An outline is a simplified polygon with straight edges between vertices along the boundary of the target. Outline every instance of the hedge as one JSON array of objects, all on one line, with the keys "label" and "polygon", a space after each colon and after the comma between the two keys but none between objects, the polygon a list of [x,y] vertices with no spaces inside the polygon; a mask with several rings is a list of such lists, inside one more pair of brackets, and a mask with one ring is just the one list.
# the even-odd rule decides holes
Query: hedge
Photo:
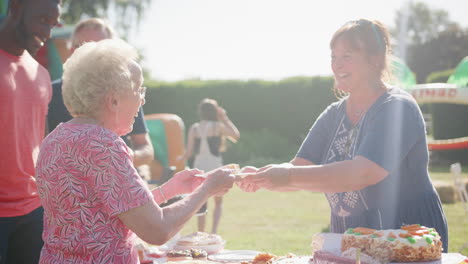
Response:
[{"label": "hedge", "polygon": [[204,98],[212,98],[217,100],[226,110],[231,119],[241,131],[248,131],[252,132],[266,130],[272,131],[296,144],[302,142],[310,127],[321,112],[332,102],[336,100],[331,89],[333,82],[332,77],[295,77],[277,81],[251,80],[246,81],[232,80],[211,80],[207,81],[197,80],[189,80],[171,83],[151,81],[146,83],[148,88],[144,108],[145,114],[158,113],[174,113],[181,117],[187,127],[198,120],[196,108],[199,102]]},{"label": "hedge", "polygon": [[[320,113],[332,102],[337,100],[332,93],[333,77],[295,77],[277,81],[251,80],[246,81],[234,80],[188,80],[170,83],[166,82],[150,81],[146,83],[148,89],[144,109],[146,114],[157,113],[173,113],[179,115],[184,121],[186,128],[198,120],[196,108],[199,102],[204,98],[212,98],[217,100],[227,111],[231,119],[237,126],[243,135],[247,134],[248,142],[241,142],[232,148],[234,152],[227,156],[235,160],[243,156],[246,162],[256,158],[252,156],[270,155],[261,157],[280,159],[290,155],[304,139],[309,129]],[[468,132],[468,124],[467,120],[468,106],[437,104],[433,104],[428,108],[432,115],[434,139],[443,139],[466,136]],[[278,152],[284,149],[284,153],[260,153],[260,150],[246,149],[245,148],[258,148],[265,145],[264,140],[259,140],[259,145],[255,147],[255,138],[264,138],[275,139],[280,146],[292,145],[290,149],[285,147],[268,150]],[[452,161],[462,161],[468,157],[468,150],[439,152],[444,159]],[[246,153],[252,153],[248,158]],[[285,140],[280,142],[280,138]]]}]

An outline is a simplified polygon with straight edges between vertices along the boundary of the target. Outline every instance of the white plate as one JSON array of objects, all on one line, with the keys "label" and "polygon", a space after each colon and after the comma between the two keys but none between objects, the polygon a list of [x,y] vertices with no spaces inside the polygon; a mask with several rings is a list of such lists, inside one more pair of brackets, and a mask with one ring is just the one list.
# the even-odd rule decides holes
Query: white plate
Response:
[{"label": "white plate", "polygon": [[200,246],[189,245],[183,246],[175,244],[173,248],[175,250],[187,250],[194,249],[203,250],[207,251],[208,254],[213,254],[218,252],[224,249],[225,243],[223,240],[221,244],[208,245]]},{"label": "white plate", "polygon": [[259,251],[251,250],[228,250],[230,251],[225,251],[215,254],[207,256],[209,260],[211,260],[219,262],[227,262],[225,263],[234,262],[244,262],[252,261],[255,257],[257,255],[262,252]]}]

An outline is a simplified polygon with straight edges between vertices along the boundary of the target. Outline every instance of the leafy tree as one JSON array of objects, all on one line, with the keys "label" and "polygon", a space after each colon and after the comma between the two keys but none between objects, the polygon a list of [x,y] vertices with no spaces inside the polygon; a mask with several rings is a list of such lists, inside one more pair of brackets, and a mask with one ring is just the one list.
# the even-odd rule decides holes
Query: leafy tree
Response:
[{"label": "leafy tree", "polygon": [[410,45],[407,58],[409,67],[411,67],[417,76],[417,81],[422,84],[431,73],[455,68],[464,57],[468,55],[468,29],[463,29],[455,25],[454,27],[445,31],[439,33],[437,37],[429,41],[419,45]]},{"label": "leafy tree", "polygon": [[403,35],[410,45],[417,45],[422,44],[435,38],[442,32],[446,30],[452,26],[453,22],[449,20],[449,15],[447,11],[438,9],[436,10],[431,10],[428,5],[422,2],[409,2],[409,3],[396,12],[395,23],[396,27],[392,32],[393,35],[397,37]]},{"label": "leafy tree", "polygon": [[464,57],[468,55],[468,29],[464,29],[457,23],[450,20],[448,11],[436,9],[432,10],[424,3],[420,2],[410,3],[402,7],[396,14],[396,27],[390,32],[397,41],[395,49],[398,56],[405,60],[407,64],[416,75],[418,83],[423,83],[431,72],[441,71],[454,68]]},{"label": "leafy tree", "polygon": [[123,36],[128,32],[131,26],[139,23],[145,10],[147,10],[151,0],[62,0],[62,20],[67,24],[73,24],[79,21],[83,17],[94,17],[109,18],[108,14],[110,10],[114,11],[117,18],[122,18],[117,21],[115,21],[117,29]]}]

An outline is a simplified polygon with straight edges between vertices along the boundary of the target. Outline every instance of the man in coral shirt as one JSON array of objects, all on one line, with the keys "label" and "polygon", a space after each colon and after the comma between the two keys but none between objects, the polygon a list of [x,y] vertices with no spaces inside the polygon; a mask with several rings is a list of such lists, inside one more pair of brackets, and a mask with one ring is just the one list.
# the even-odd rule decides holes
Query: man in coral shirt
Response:
[{"label": "man in coral shirt", "polygon": [[42,222],[43,212],[37,190],[35,176],[35,167],[40,145],[44,137],[47,107],[51,97],[51,84],[48,72],[32,57],[44,44],[50,36],[51,30],[58,22],[60,10],[60,0],[10,0],[8,14],[0,28],[0,144],[1,148],[0,157],[0,264],[9,263],[37,263],[43,243],[41,237],[43,224]]}]

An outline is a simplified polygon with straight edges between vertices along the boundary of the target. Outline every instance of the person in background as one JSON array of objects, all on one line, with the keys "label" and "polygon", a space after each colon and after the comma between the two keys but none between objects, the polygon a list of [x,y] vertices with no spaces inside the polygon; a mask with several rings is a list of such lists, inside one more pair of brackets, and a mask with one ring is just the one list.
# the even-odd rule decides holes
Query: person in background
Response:
[{"label": "person in background", "polygon": [[251,171],[253,175],[247,176],[239,185],[243,190],[252,192],[262,188],[278,191],[307,190],[325,193],[331,208],[330,232],[343,233],[349,228],[362,227],[377,229],[397,229],[406,224],[418,224],[436,228],[442,240],[445,253],[448,248],[448,236],[447,223],[439,197],[428,174],[428,152],[424,120],[417,104],[410,94],[396,87],[391,87],[384,82],[390,51],[390,41],[387,29],[378,21],[359,19],[345,24],[335,32],[331,40],[331,65],[335,80],[335,89],[347,93],[345,97],[329,106],[317,119],[293,160],[285,164],[267,166],[258,170],[247,168],[243,172]]},{"label": "person in background", "polygon": [[[231,121],[226,113],[225,109],[218,105],[215,100],[206,98],[201,101],[198,107],[198,112],[200,121],[195,123],[190,127],[187,142],[187,149],[184,158],[188,159],[194,156],[193,167],[201,170],[208,171],[221,167],[223,164],[221,154],[225,147],[226,136],[234,141],[239,140],[240,134],[237,128]],[[214,199],[215,206],[213,216],[212,233],[216,235],[222,212],[222,196],[215,196]],[[204,233],[206,224],[207,205],[206,202],[198,213],[198,230]]]},{"label": "person in background", "polygon": [[49,38],[53,27],[58,24],[60,13],[60,0],[10,0],[7,15],[0,26],[0,121],[1,131],[0,144],[1,148],[0,155],[0,263],[37,263],[43,243],[41,238],[43,222],[43,212],[36,186],[35,169],[39,146],[45,136],[47,107],[51,97],[51,83],[48,71],[37,62],[33,57]]},{"label": "person in background", "polygon": [[[137,51],[125,42],[117,39],[109,39],[96,42],[88,42],[77,49],[64,65],[63,84],[63,94],[64,102],[73,119],[65,123],[61,123],[45,139],[40,148],[36,171],[38,190],[44,210],[44,230],[43,235],[44,245],[39,263],[139,263],[137,251],[134,245],[134,234],[150,244],[161,245],[176,234],[210,196],[225,194],[232,186],[236,177],[228,170],[217,170],[207,175],[206,179],[194,176],[202,171],[194,169],[181,171],[165,184],[151,191],[136,172],[129,149],[120,137],[132,130],[134,119],[140,108],[145,102],[142,70],[137,61]],[[159,204],[174,196],[184,193],[191,193],[182,200],[164,208],[159,208]]]},{"label": "person in background", "polygon": [[[154,151],[144,117],[143,109],[140,107],[138,114],[135,118],[135,122],[133,126],[133,130],[128,134],[123,136],[122,137],[126,144],[131,147],[131,156],[133,156],[134,164],[137,167],[141,165],[148,164],[154,159]],[[115,34],[113,29],[105,20],[97,18],[91,18],[79,22],[74,29],[71,38],[71,47],[72,52],[83,44],[87,42],[97,41],[114,38]],[[49,131],[51,131],[57,127],[57,125],[63,122],[69,121],[72,117],[64,105],[62,95],[62,88],[63,82],[61,78],[53,82],[53,94],[52,99],[49,105],[48,121]]]}]

